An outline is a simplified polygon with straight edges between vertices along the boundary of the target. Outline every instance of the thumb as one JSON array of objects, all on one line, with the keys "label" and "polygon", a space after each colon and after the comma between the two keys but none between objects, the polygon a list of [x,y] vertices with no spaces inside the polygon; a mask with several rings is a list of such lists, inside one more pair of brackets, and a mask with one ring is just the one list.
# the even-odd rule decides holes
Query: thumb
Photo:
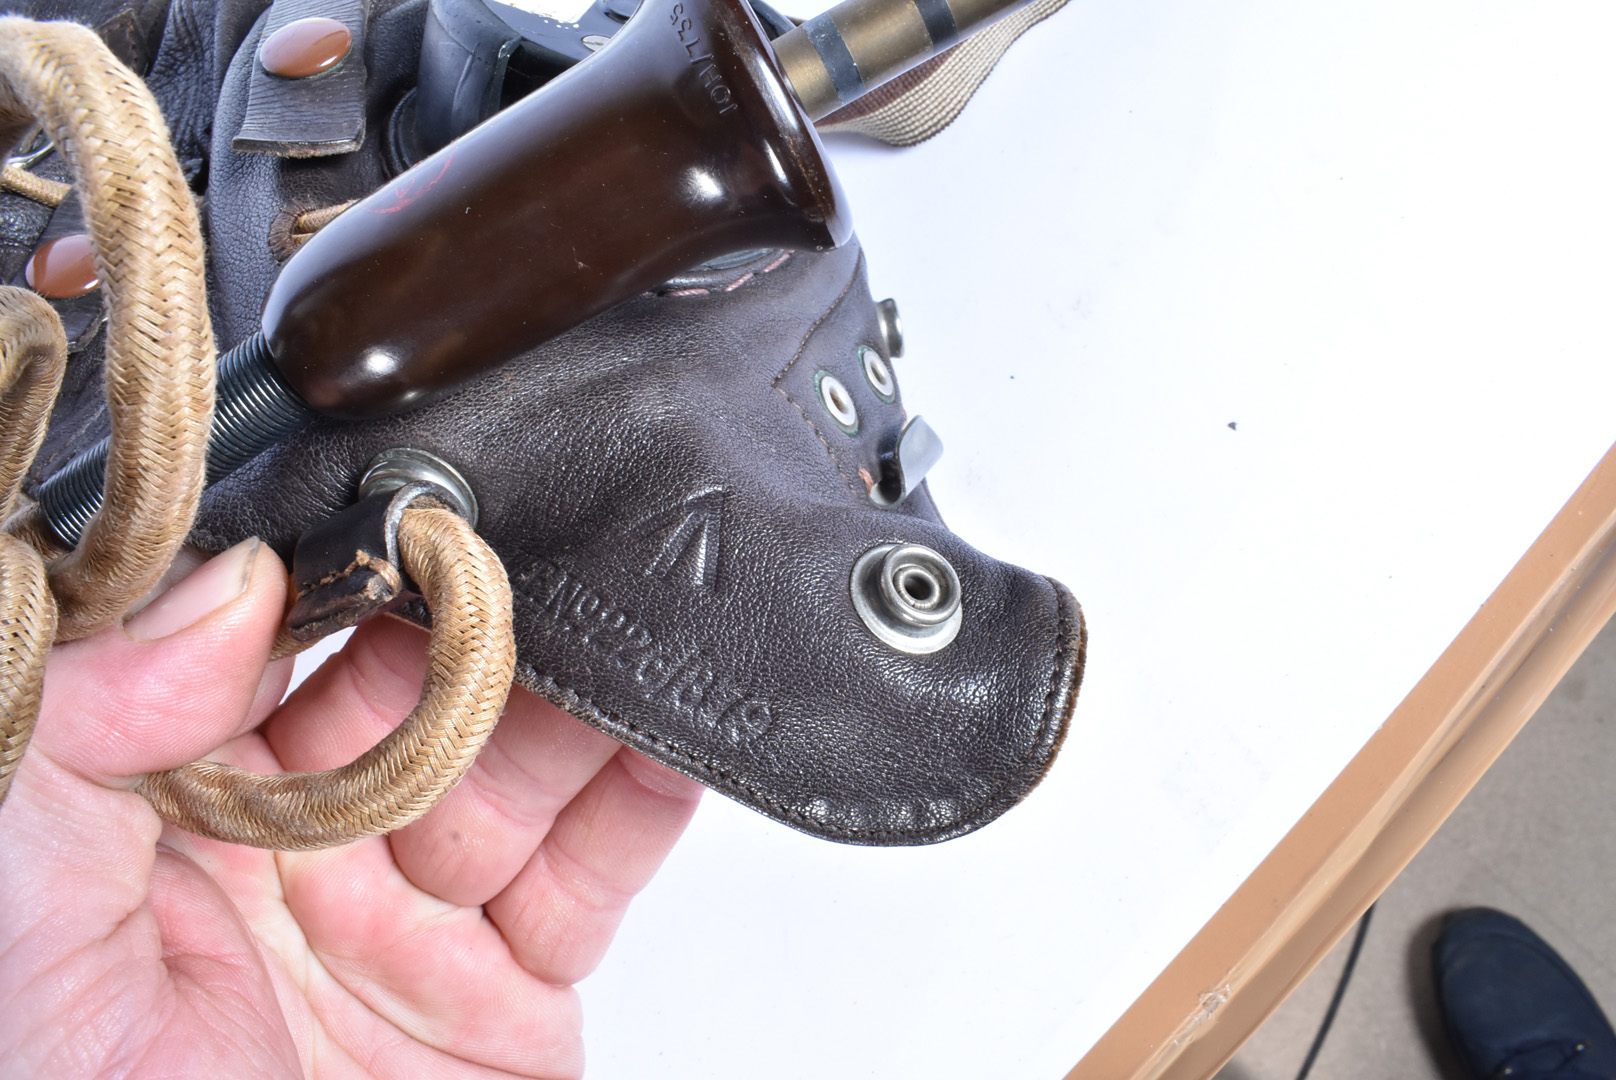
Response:
[{"label": "thumb", "polygon": [[135,776],[196,760],[253,725],[257,714],[273,709],[290,668],[282,663],[266,678],[266,663],[283,607],[287,576],[275,555],[254,539],[208,561],[125,623],[55,650],[48,663],[40,719],[0,810],[0,896],[6,897],[0,925],[0,1009],[0,1062],[22,1040],[28,1023],[79,1024],[112,1033],[126,1017],[105,1003],[137,1001],[157,1007],[160,999],[149,977],[166,954],[150,904],[161,823],[147,802],[131,790]]},{"label": "thumb", "polygon": [[130,778],[195,761],[252,726],[278,701],[290,665],[279,665],[266,681],[265,666],[285,604],[286,574],[277,557],[257,539],[249,539],[206,562],[119,626],[55,650],[47,668],[40,719],[29,754],[43,754],[68,772],[100,785],[128,787]]}]

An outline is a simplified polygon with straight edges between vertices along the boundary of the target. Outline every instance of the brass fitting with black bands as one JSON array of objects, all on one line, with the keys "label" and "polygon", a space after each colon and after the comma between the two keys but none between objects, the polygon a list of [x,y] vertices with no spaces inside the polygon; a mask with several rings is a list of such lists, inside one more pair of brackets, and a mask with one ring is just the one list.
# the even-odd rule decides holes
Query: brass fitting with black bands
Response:
[{"label": "brass fitting with black bands", "polygon": [[771,42],[786,77],[808,116],[816,121],[947,48],[990,23],[1024,5],[1027,0],[847,0]]}]

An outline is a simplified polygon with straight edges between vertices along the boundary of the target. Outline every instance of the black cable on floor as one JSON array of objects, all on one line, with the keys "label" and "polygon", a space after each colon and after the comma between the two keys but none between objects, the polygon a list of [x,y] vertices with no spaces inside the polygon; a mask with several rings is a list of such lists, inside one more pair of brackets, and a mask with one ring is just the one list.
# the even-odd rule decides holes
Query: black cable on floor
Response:
[{"label": "black cable on floor", "polygon": [[1323,1017],[1315,1037],[1297,1075],[1296,1080],[1305,1080],[1321,1050],[1341,1004],[1363,947],[1375,907],[1372,903],[1358,922],[1354,938],[1331,1000]]}]

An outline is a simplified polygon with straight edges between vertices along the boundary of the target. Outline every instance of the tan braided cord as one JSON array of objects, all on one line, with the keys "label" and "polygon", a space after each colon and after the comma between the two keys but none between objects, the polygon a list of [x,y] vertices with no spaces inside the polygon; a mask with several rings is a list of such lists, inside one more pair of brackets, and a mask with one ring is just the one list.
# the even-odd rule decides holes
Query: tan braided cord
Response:
[{"label": "tan braided cord", "polygon": [[0,703],[0,799],[3,803],[14,774],[35,727],[42,699],[45,663],[56,629],[56,605],[48,586],[46,569],[42,557],[22,540],[0,532]]},{"label": "tan braided cord", "polygon": [[[43,437],[49,413],[60,386],[67,355],[67,345],[60,320],[46,301],[22,289],[0,286],[0,516],[8,515],[14,505],[25,473]],[[19,538],[0,532],[0,803],[4,800],[12,776],[36,724],[43,688],[44,662],[56,633],[56,609],[42,556]]]},{"label": "tan braided cord", "polygon": [[[34,506],[14,512],[19,488],[38,450],[65,366],[66,344],[59,318],[47,302],[23,290],[0,288],[0,518],[11,517],[0,537],[0,801],[5,795],[39,712],[46,655],[53,641],[82,637],[120,618],[157,584],[191,527],[203,487],[213,403],[215,358],[206,304],[204,255],[195,207],[173,154],[159,110],[142,83],[86,28],[0,17],[0,148],[9,147],[37,120],[70,164],[94,247],[108,319],[105,369],[112,438],[102,508],[73,552],[59,551]],[[498,557],[464,520],[446,509],[414,507],[403,514],[399,541],[402,561],[427,598],[433,622],[430,664],[419,704],[394,732],[352,764],[329,772],[261,776],[206,760],[142,779],[139,787],[165,818],[189,830],[240,843],[291,850],[330,846],[399,827],[424,813],[460,779],[493,729],[508,695],[515,659],[509,584]],[[48,202],[61,194],[8,173],[2,186]]]},{"label": "tan braided cord", "polygon": [[422,590],[433,616],[429,667],[419,704],[396,730],[352,763],[327,772],[260,775],[206,760],[145,778],[138,787],[164,818],[192,832],[242,844],[284,850],[306,850],[339,844],[399,828],[427,812],[464,774],[501,715],[514,670],[515,651],[509,585],[499,559],[464,519],[448,510],[413,508],[403,513],[399,539],[402,562]]},{"label": "tan braided cord", "polygon": [[931,138],[953,122],[1008,49],[1022,34],[1063,7],[1068,0],[1039,0],[1002,19],[959,44],[890,81],[821,120],[817,126],[820,131],[858,133],[901,148],[911,146]]},{"label": "tan braided cord", "polygon": [[23,480],[43,440],[54,401],[60,389],[69,350],[61,322],[51,305],[34,293],[19,288],[0,286],[0,520],[10,516],[16,505]]},{"label": "tan braided cord", "polygon": [[[203,486],[214,389],[214,350],[205,297],[204,251],[196,208],[173,152],[159,108],[144,84],[87,27],[0,17],[0,144],[11,147],[36,120],[68,161],[94,245],[108,317],[105,374],[112,433],[103,509],[88,526],[77,549],[50,565],[50,581],[60,608],[59,639],[80,638],[114,622],[157,584],[190,528]],[[26,521],[11,531],[29,533]]]},{"label": "tan braided cord", "polygon": [[40,177],[16,165],[7,165],[0,172],[0,188],[50,207],[58,206],[71,190],[71,185]]},{"label": "tan braided cord", "polygon": [[359,200],[349,200],[344,202],[304,212],[296,217],[292,230],[293,241],[300,246],[321,229],[354,205]]}]

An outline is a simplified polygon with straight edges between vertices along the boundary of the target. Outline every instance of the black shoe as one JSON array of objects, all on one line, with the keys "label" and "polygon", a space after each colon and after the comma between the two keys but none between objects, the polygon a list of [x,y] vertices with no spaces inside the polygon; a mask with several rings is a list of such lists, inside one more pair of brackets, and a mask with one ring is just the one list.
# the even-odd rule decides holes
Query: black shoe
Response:
[{"label": "black shoe", "polygon": [[1616,1078],[1616,1033],[1584,984],[1552,948],[1516,918],[1491,909],[1475,909],[1452,916],[1432,949],[1436,987],[1450,1038],[1475,1080]]}]

